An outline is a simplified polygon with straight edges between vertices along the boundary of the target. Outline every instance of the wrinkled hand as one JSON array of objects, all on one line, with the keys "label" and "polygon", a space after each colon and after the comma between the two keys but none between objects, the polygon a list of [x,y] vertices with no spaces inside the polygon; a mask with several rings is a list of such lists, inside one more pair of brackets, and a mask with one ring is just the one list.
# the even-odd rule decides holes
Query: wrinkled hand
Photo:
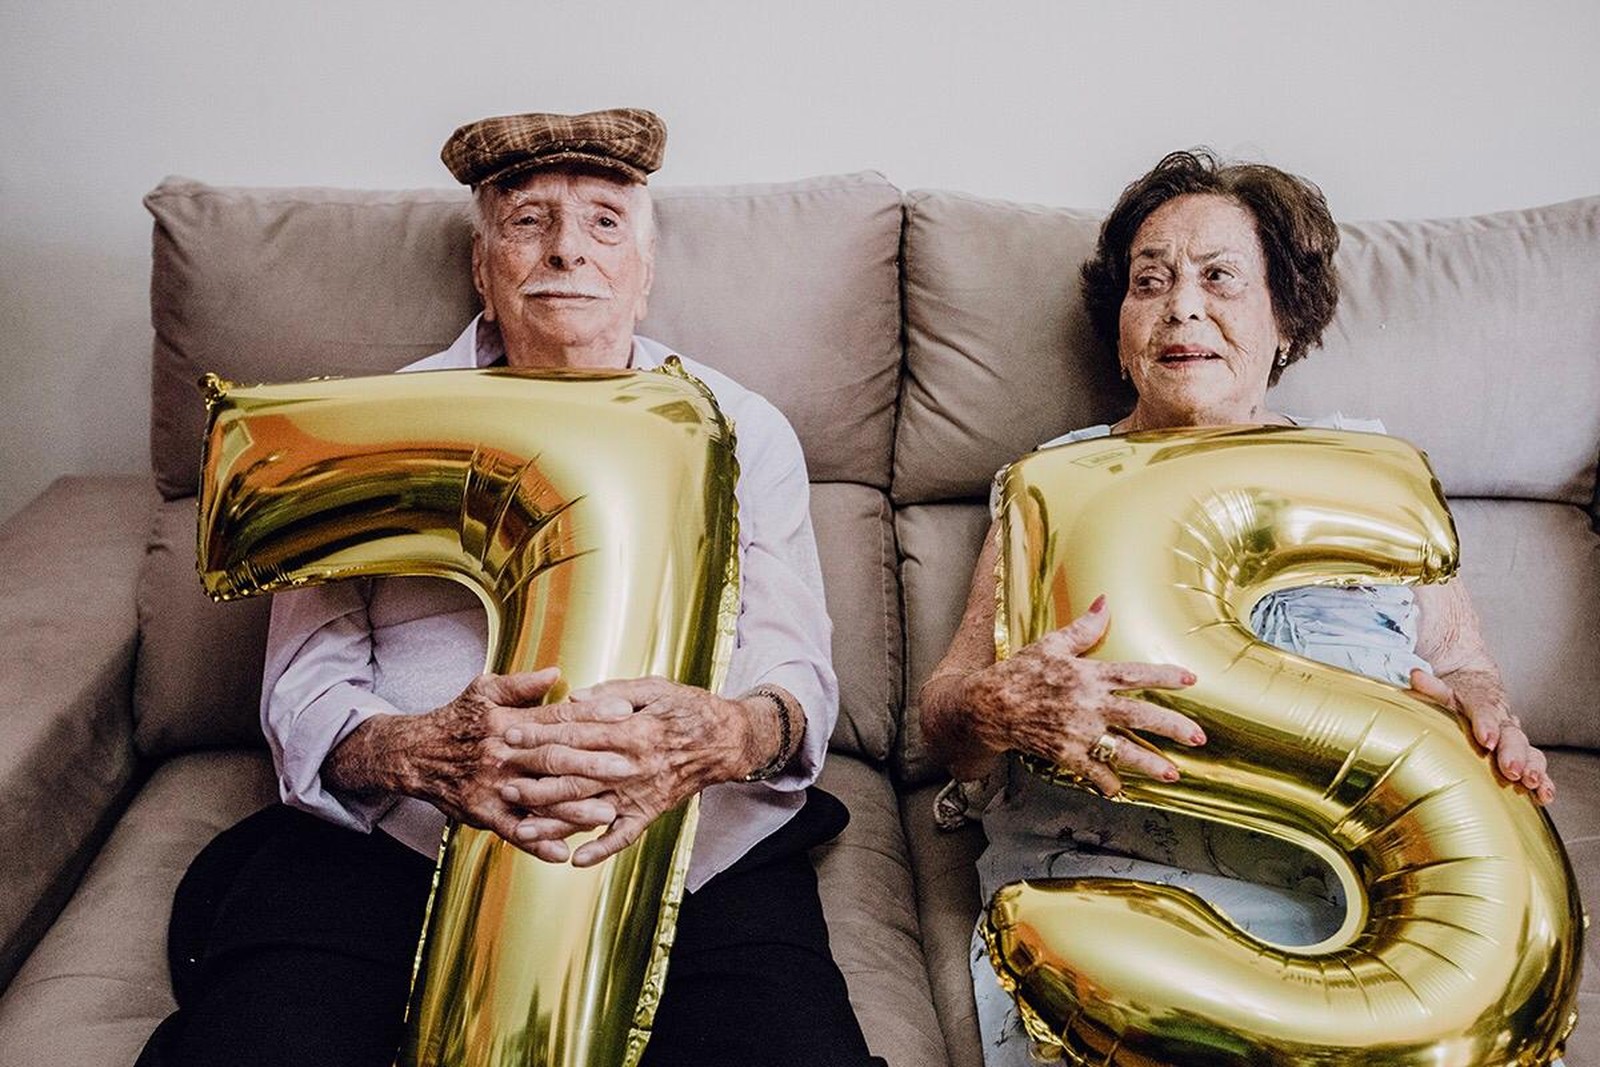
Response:
[{"label": "wrinkled hand", "polygon": [[[424,715],[404,717],[397,725],[406,730],[405,793],[426,799],[456,820],[490,831],[541,859],[560,863],[569,857],[564,836],[611,823],[617,814],[609,803],[589,797],[572,797],[537,805],[520,804],[512,784],[531,774],[582,775],[603,768],[597,753],[548,745],[533,754],[507,743],[506,733],[579,721],[594,727],[621,716],[613,705],[563,703],[543,706],[539,703],[560,675],[555,667],[534,672],[479,676],[449,703]],[[541,831],[531,836],[518,833],[529,822]]]},{"label": "wrinkled hand", "polygon": [[[577,867],[593,866],[635,841],[656,818],[712,784],[738,779],[761,762],[749,756],[749,712],[738,702],[702,689],[657,678],[604,682],[571,695],[572,719],[556,724],[526,724],[507,732],[506,743],[521,750],[515,762],[538,775],[519,778],[507,786],[506,795],[525,808],[550,810],[555,806],[586,801],[609,806],[613,816],[604,835],[578,846],[571,859]],[[517,829],[518,840],[531,844],[553,831],[538,820],[525,820]]]},{"label": "wrinkled hand", "polygon": [[1525,786],[1540,805],[1551,803],[1555,794],[1555,783],[1548,777],[1545,754],[1530,742],[1519,721],[1499,702],[1479,698],[1467,691],[1454,688],[1434,675],[1420,669],[1410,671],[1410,695],[1433,702],[1463,718],[1470,726],[1474,737],[1490,756],[1490,761],[1501,776]]},{"label": "wrinkled hand", "polygon": [[1085,614],[1009,657],[967,677],[963,704],[975,715],[974,733],[987,747],[999,751],[1013,749],[1039,757],[1089,780],[1107,796],[1119,794],[1123,783],[1111,763],[1089,758],[1090,749],[1103,734],[1122,735],[1114,762],[1119,768],[1174,782],[1179,774],[1172,762],[1125,735],[1127,730],[1140,730],[1189,745],[1204,744],[1205,736],[1198,724],[1179,713],[1117,694],[1132,689],[1178,689],[1194,684],[1195,676],[1181,666],[1088,660],[1082,657],[1103,638],[1110,619],[1104,597],[1099,597]]}]

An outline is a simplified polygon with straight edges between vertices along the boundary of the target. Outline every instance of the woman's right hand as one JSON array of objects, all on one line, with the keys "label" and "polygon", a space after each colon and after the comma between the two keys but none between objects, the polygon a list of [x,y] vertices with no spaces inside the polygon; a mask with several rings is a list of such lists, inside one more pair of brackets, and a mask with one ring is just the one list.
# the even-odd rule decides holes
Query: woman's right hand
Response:
[{"label": "woman's right hand", "polygon": [[[1085,778],[1109,797],[1122,792],[1119,769],[1173,782],[1179,776],[1175,764],[1129,736],[1126,731],[1137,730],[1192,746],[1205,743],[1201,727],[1185,715],[1118,693],[1140,689],[1180,689],[1195,684],[1195,675],[1180,666],[1125,662],[1104,662],[1083,657],[1102,640],[1111,617],[1103,595],[1082,615],[1067,626],[1047,634],[1009,658],[969,674],[964,681],[961,701],[969,711],[971,736],[991,751],[1018,750]],[[1114,757],[1105,760],[1091,755],[1101,737],[1114,737]]]}]

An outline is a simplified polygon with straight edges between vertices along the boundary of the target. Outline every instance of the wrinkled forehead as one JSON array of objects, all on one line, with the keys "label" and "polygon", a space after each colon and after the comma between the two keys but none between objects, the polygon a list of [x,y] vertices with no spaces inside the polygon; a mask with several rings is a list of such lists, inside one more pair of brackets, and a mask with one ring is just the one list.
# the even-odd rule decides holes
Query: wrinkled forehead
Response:
[{"label": "wrinkled forehead", "polygon": [[1259,262],[1264,258],[1256,219],[1251,211],[1237,200],[1220,194],[1203,193],[1181,195],[1165,202],[1148,216],[1139,227],[1129,249],[1130,262],[1146,259],[1167,260],[1171,259],[1206,260],[1226,255]]}]

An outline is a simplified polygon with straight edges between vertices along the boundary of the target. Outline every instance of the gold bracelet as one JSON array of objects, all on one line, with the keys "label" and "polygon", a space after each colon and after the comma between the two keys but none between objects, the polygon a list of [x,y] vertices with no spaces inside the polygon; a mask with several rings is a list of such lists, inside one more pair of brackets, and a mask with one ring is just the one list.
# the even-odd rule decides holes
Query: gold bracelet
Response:
[{"label": "gold bracelet", "polygon": [[776,754],[765,764],[740,779],[744,782],[760,782],[776,777],[793,758],[790,748],[793,740],[793,729],[791,724],[788,703],[776,687],[762,683],[752,688],[739,698],[743,700],[752,697],[762,697],[772,702],[777,712],[780,725],[780,745]]}]

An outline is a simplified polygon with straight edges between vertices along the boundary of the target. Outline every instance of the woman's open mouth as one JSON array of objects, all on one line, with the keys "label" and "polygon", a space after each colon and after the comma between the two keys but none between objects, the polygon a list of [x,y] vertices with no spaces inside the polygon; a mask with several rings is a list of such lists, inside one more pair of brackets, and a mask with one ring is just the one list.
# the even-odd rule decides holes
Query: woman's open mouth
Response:
[{"label": "woman's open mouth", "polygon": [[1198,364],[1211,360],[1217,360],[1221,358],[1218,354],[1206,348],[1195,346],[1174,345],[1164,348],[1157,362],[1165,366],[1182,366]]}]

